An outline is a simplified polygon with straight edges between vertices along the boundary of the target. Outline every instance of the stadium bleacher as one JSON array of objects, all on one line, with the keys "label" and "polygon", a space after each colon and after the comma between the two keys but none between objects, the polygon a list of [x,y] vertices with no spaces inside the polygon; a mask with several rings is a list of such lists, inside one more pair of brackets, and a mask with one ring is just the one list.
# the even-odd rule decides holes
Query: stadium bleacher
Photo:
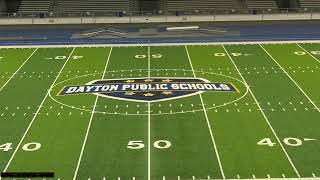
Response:
[{"label": "stadium bleacher", "polygon": [[163,0],[152,0],[154,1],[146,0],[133,0],[129,1],[131,2],[133,6],[132,9],[134,11],[147,11],[162,10],[164,9],[164,5],[165,1]]},{"label": "stadium bleacher", "polygon": [[303,8],[320,8],[320,1],[318,0],[300,0],[300,7]]},{"label": "stadium bleacher", "polygon": [[38,12],[49,12],[51,4],[51,0],[22,0],[20,4],[18,12],[21,13]]},{"label": "stadium bleacher", "polygon": [[202,9],[234,9],[238,7],[238,5],[239,5],[237,0],[217,0],[213,1],[207,0],[168,0],[167,3],[167,8],[169,11],[172,10],[177,10],[192,9],[196,10],[197,9],[201,10]]},{"label": "stadium bleacher", "polygon": [[129,9],[130,5],[129,0],[116,0],[118,1],[110,0],[56,0],[56,5],[55,10],[58,12],[82,12],[111,11],[129,11]]},{"label": "stadium bleacher", "polygon": [[[155,1],[139,0],[116,0],[118,1],[110,0],[22,0],[19,7],[18,11],[19,13],[42,12],[58,12],[62,13],[67,12],[76,13],[83,12],[81,13],[94,12],[117,12],[140,11],[175,11],[192,10],[196,11],[207,10],[223,10],[246,9],[277,9],[279,8],[276,0],[159,0]],[[300,6],[302,8],[306,8],[310,9],[315,8],[320,8],[320,0],[299,0]]]},{"label": "stadium bleacher", "polygon": [[250,9],[277,9],[278,7],[277,2],[274,0],[247,0],[246,3],[247,3],[247,7]]}]

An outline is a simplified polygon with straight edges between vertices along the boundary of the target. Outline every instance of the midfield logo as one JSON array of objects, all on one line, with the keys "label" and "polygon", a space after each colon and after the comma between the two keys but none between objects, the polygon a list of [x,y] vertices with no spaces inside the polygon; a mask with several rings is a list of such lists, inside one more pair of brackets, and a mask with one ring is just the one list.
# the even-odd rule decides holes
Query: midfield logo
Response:
[{"label": "midfield logo", "polygon": [[213,83],[207,80],[200,78],[134,78],[130,79],[118,79],[96,80],[89,83],[85,85],[74,86],[70,86],[64,87],[58,95],[59,96],[69,95],[86,94],[94,94],[105,97],[124,100],[146,102],[150,102],[161,101],[180,98],[195,95],[204,92],[238,92],[237,88],[233,84],[229,83]]}]

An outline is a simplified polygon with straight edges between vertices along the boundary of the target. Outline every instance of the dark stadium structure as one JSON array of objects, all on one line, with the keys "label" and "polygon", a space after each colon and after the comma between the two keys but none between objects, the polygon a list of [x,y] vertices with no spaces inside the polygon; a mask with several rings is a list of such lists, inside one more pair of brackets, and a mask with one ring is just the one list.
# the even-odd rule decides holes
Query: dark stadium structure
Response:
[{"label": "dark stadium structure", "polygon": [[116,0],[118,1],[110,0],[0,0],[1,6],[0,12],[4,13],[8,12],[13,13],[35,13],[39,12],[46,13],[101,13],[110,12],[135,13],[146,13],[165,14],[171,12],[179,11],[177,12],[185,11],[191,13],[202,13],[199,11],[211,11],[218,10],[216,11],[226,10],[224,11],[249,10],[282,10],[289,9],[293,10],[304,9],[315,9],[320,8],[320,2],[316,0]]}]

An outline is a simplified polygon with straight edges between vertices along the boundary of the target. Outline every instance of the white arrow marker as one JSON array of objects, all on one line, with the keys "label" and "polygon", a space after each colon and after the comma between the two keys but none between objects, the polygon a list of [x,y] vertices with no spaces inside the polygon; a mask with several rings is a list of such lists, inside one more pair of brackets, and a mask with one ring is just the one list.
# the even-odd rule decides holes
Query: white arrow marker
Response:
[{"label": "white arrow marker", "polygon": [[83,56],[72,56],[73,61],[74,60],[77,60],[83,58]]},{"label": "white arrow marker", "polygon": [[44,58],[47,59],[53,59],[51,58]]},{"label": "white arrow marker", "polygon": [[304,141],[315,141],[317,139],[304,138]]},{"label": "white arrow marker", "polygon": [[245,56],[249,56],[253,54],[244,54]]}]

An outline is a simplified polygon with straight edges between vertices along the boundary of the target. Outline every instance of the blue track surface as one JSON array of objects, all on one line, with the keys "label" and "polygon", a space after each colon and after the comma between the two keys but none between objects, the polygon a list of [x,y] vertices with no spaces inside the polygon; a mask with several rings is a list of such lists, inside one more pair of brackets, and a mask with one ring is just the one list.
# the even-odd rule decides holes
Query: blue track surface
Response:
[{"label": "blue track surface", "polygon": [[24,37],[27,39],[15,40],[1,40],[0,45],[49,45],[72,44],[121,44],[144,43],[155,43],[200,42],[221,42],[240,41],[238,42],[247,41],[270,41],[293,40],[320,40],[320,23],[301,23],[298,22],[294,24],[267,24],[233,25],[220,25],[217,27],[226,29],[229,31],[240,31],[240,36],[209,37],[197,37],[175,38],[134,38],[112,39],[71,39],[72,34],[82,31],[88,30],[91,28],[65,28],[54,29],[44,28],[36,29],[24,28],[0,29],[0,37]]}]

